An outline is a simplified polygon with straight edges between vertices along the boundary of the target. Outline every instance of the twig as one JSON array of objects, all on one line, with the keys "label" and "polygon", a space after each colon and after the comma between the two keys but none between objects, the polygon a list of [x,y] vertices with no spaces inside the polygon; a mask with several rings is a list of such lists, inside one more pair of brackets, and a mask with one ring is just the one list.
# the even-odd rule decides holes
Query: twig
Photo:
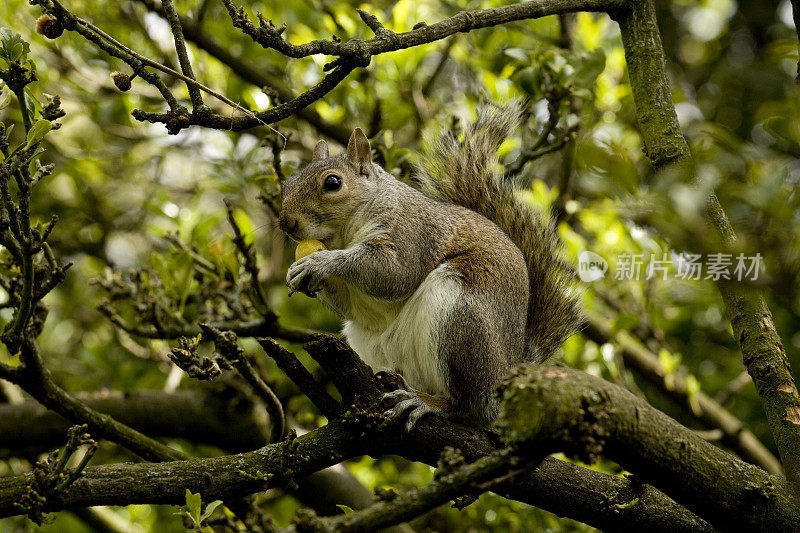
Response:
[{"label": "twig", "polygon": [[333,419],[341,413],[341,406],[326,392],[324,388],[300,362],[294,354],[281,346],[271,338],[258,338],[257,340],[267,354],[275,361],[277,365],[298,387],[327,418]]},{"label": "twig", "polygon": [[[26,513],[31,520],[40,525],[43,521],[43,512],[46,508],[48,499],[56,498],[78,479],[100,445],[90,438],[86,431],[87,425],[77,425],[69,428],[67,443],[62,451],[56,450],[52,452],[44,459],[37,462],[34,471],[34,479],[30,486],[29,491],[23,497],[18,505],[21,510]],[[78,448],[85,445],[88,447],[78,465],[73,469],[66,469],[68,460],[74,455]]]},{"label": "twig", "polygon": [[[255,113],[202,84],[190,77],[142,55],[126,46],[96,26],[82,18],[75,16],[55,0],[36,0],[43,5],[47,2],[52,2],[56,15],[67,20],[66,28],[76,31],[108,53],[125,61],[138,75],[158,88],[172,110],[173,114],[167,114],[162,122],[167,123],[169,118],[170,123],[175,122],[174,112],[180,113],[181,107],[175,98],[158,77],[144,69],[142,65],[147,65],[184,81],[193,95],[191,86],[207,93],[251,118],[257,123],[250,127],[257,125],[264,125],[271,129],[268,123],[260,119]],[[210,112],[203,104],[197,92],[199,102],[196,106],[192,117],[204,117]],[[188,119],[174,123],[177,127],[169,130],[173,133],[191,124]],[[137,115],[154,115],[134,109],[134,117],[141,120]],[[114,46],[109,47],[97,39],[96,35]],[[138,60],[141,64],[136,63],[133,59]]]},{"label": "twig", "polygon": [[259,269],[255,253],[253,246],[247,244],[240,228],[234,217],[234,205],[226,198],[225,203],[227,215],[227,219],[234,233],[233,240],[235,246],[238,252],[242,257],[243,265],[250,278],[250,284],[252,289],[254,306],[262,316],[266,322],[276,322],[277,316],[270,306],[263,288],[259,280]]},{"label": "twig", "polygon": [[[295,95],[284,85],[283,80],[256,66],[250,61],[238,55],[233,55],[226,46],[203,30],[198,22],[187,17],[180,16],[184,36],[191,41],[199,48],[230,68],[235,75],[259,88],[269,87],[275,90],[281,101],[291,101]],[[324,119],[311,108],[306,107],[297,111],[296,115],[310,124],[322,134],[336,140],[342,145],[346,145],[351,132],[344,124],[332,123]],[[152,0],[136,0],[150,11],[156,13],[165,18],[167,18],[161,6]]]},{"label": "twig", "polygon": [[25,363],[24,370],[18,374],[16,383],[39,402],[73,422],[88,425],[93,434],[116,442],[147,460],[156,461],[177,460],[186,458],[182,453],[142,434],[104,414],[97,412],[59,387],[53,380],[49,372],[44,366],[38,347],[33,340],[26,340],[22,345],[22,358]]},{"label": "twig", "polygon": [[724,443],[746,460],[759,466],[772,474],[782,475],[781,464],[742,422],[718,403],[701,391],[690,394],[687,388],[687,382],[683,374],[676,372],[668,385],[666,374],[657,355],[622,331],[612,338],[610,325],[595,316],[589,316],[583,330],[585,336],[598,344],[612,343],[616,344],[627,366],[634,369],[663,393],[672,399],[690,415],[711,429],[719,428],[724,432]]},{"label": "twig", "polygon": [[244,351],[238,343],[235,334],[229,331],[223,332],[207,324],[200,324],[201,329],[214,343],[217,349],[231,364],[248,383],[264,402],[270,417],[271,427],[270,442],[276,442],[281,441],[286,434],[287,427],[283,407],[280,401],[272,390],[261,378],[252,366]]},{"label": "twig", "polygon": [[440,53],[440,57],[435,68],[427,80],[422,87],[421,91],[423,96],[428,96],[433,88],[436,80],[443,70],[447,62],[450,58],[450,52],[456,42],[457,37],[455,36],[448,40],[446,44]]},{"label": "twig", "polygon": [[727,386],[718,393],[715,398],[715,401],[721,405],[724,405],[740,392],[743,387],[752,382],[752,379],[747,371],[742,371],[736,378],[729,382]]},{"label": "twig", "polygon": [[[194,80],[194,76],[184,40],[181,25],[172,0],[162,0],[162,5],[167,16],[175,42],[175,47],[182,73],[188,78]],[[194,110],[203,106],[203,100],[197,85],[187,83],[187,87]]]},{"label": "twig", "polygon": [[[425,486],[396,493],[390,493],[389,497],[357,512],[326,519],[314,519],[308,520],[328,530],[341,532],[364,531],[372,531],[410,520],[465,493],[473,494],[488,491],[492,486],[512,478],[506,474],[498,476],[496,475],[513,465],[512,474],[517,475],[541,461],[542,455],[534,459],[515,456],[510,449],[501,449],[468,465],[462,465],[451,472],[441,473]],[[524,464],[526,468],[518,468],[520,464]],[[305,525],[302,519],[300,525]]]}]

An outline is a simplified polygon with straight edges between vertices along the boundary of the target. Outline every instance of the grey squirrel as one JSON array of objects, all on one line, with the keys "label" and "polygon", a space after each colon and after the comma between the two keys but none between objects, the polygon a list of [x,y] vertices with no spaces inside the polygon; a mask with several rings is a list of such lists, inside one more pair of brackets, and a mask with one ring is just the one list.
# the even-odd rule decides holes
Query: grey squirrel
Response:
[{"label": "grey squirrel", "polygon": [[495,384],[515,363],[545,361],[580,324],[579,294],[573,290],[571,270],[565,262],[553,220],[518,196],[516,187],[498,171],[497,148],[521,122],[522,105],[515,100],[504,107],[483,107],[476,120],[465,128],[462,141],[444,129],[427,139],[429,148],[415,172],[422,191],[403,183],[372,161],[370,142],[359,127],[353,131],[345,153],[331,157],[325,140],[316,144],[311,162],[284,182],[280,226],[293,240],[318,239],[328,248],[302,258],[290,266],[286,279],[289,289],[315,296],[344,319],[343,334],[356,353],[374,369],[398,373],[403,387],[386,394],[387,416],[398,418],[407,413],[408,430],[429,411],[443,412],[485,426],[499,414],[493,392]]}]

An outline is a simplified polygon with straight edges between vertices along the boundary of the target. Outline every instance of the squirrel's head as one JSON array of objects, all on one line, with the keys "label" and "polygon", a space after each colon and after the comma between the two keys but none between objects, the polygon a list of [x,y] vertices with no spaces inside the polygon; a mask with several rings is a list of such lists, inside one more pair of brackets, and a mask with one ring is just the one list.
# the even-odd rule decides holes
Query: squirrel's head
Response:
[{"label": "squirrel's head", "polygon": [[375,169],[371,159],[371,145],[361,128],[356,128],[351,135],[345,153],[331,158],[327,143],[321,139],[316,145],[311,162],[284,182],[282,192],[282,205],[279,226],[293,240],[315,239],[320,240],[330,249],[343,247],[347,228],[354,223],[353,216],[361,205],[371,197],[369,191],[374,188]]}]

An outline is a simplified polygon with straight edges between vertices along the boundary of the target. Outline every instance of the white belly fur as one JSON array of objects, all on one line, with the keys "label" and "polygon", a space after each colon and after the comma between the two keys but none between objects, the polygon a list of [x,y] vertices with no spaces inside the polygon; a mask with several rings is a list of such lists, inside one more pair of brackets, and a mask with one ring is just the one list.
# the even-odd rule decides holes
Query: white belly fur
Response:
[{"label": "white belly fur", "polygon": [[463,291],[457,271],[446,263],[433,270],[406,302],[393,302],[370,297],[359,291],[351,291],[351,304],[355,311],[352,316],[359,320],[346,319],[343,332],[350,345],[363,360],[375,370],[386,369],[399,370],[411,387],[435,396],[448,396],[445,370],[440,363],[437,349],[441,321],[450,313]]}]

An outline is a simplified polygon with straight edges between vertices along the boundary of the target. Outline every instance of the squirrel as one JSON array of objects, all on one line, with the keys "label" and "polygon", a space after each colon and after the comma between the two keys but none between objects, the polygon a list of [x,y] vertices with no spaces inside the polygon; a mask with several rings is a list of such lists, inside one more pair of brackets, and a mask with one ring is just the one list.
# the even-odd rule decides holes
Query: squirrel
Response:
[{"label": "squirrel", "polygon": [[375,371],[383,371],[398,379],[401,386],[383,397],[390,407],[384,414],[391,418],[406,417],[406,427],[409,431],[424,414],[435,411],[484,427],[498,416],[499,406],[494,394],[495,383],[516,363],[545,361],[580,324],[579,294],[573,286],[574,272],[566,263],[553,218],[518,195],[519,188],[499,171],[498,147],[522,121],[522,103],[515,100],[502,107],[483,107],[476,120],[465,128],[462,141],[446,128],[426,137],[428,148],[414,172],[420,190],[401,181],[372,161],[370,141],[359,127],[353,131],[344,154],[331,157],[325,140],[317,142],[311,162],[284,182],[279,226],[292,240],[319,239],[326,247],[291,264],[286,277],[288,288],[317,298],[344,319],[343,333],[351,348]]}]

